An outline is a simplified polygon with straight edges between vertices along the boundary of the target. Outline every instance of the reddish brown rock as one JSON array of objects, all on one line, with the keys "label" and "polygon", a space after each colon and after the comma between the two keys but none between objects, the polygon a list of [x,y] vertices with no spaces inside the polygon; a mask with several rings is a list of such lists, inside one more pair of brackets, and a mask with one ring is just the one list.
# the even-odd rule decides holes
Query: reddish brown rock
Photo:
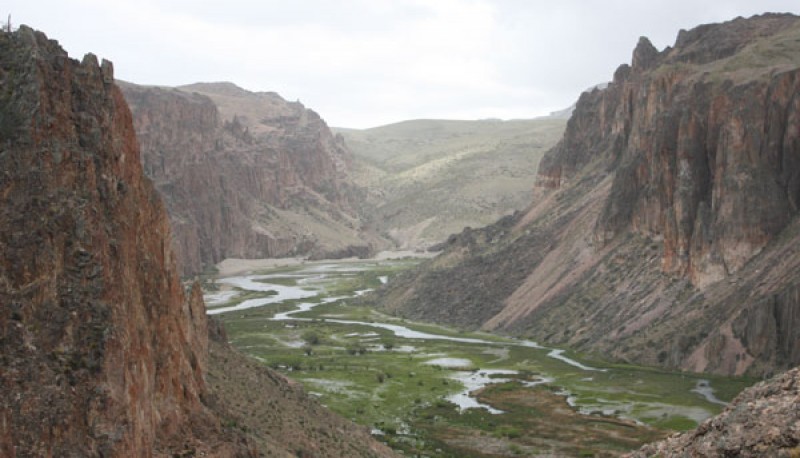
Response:
[{"label": "reddish brown rock", "polygon": [[[309,456],[392,456],[391,450],[371,438],[368,431],[332,414],[292,382],[216,341],[209,354],[208,325],[199,285],[185,292],[175,266],[168,216],[151,182],[143,174],[131,114],[119,88],[114,84],[112,63],[88,54],[81,63],[69,58],[56,42],[25,26],[15,33],[0,32],[0,322],[0,457],[76,456],[142,457],[157,456]],[[225,331],[215,324],[212,335],[223,337]],[[240,404],[244,392],[251,398],[247,405]]]},{"label": "reddish brown rock", "polygon": [[2,82],[2,138],[0,196],[0,343],[2,350],[0,410],[3,456],[95,455],[116,456],[149,456],[192,449],[221,454],[248,453],[248,447],[222,430],[215,416],[203,405],[206,340],[204,305],[198,291],[186,296],[174,266],[167,215],[149,181],[143,178],[130,112],[120,91],[114,84],[112,64],[88,54],[80,64],[42,34],[23,26],[18,32],[1,34],[0,75]]},{"label": "reddish brown rock", "polygon": [[305,255],[315,258],[369,254],[385,242],[368,231],[357,211],[357,191],[348,178],[350,154],[318,115],[297,102],[287,102],[275,93],[251,93],[228,83],[196,84],[173,89],[139,86],[125,83],[121,86],[134,114],[134,122],[141,145],[144,169],[166,201],[175,233],[175,245],[184,274],[196,273],[226,258],[260,258]]},{"label": "reddish brown rock", "polygon": [[582,94],[562,140],[541,161],[534,205],[525,213],[490,227],[453,237],[452,247],[418,273],[393,282],[383,292],[385,306],[411,316],[518,334],[627,361],[701,371],[766,374],[800,364],[800,350],[797,333],[800,235],[800,128],[800,20],[794,15],[766,15],[699,27],[680,34],[674,47],[657,52],[645,38],[635,48],[632,66],[622,65],[607,88]]},{"label": "reddish brown rock", "polygon": [[791,57],[758,65],[760,50],[755,40],[778,50],[791,45],[783,41],[797,34],[797,18],[789,15],[769,15],[748,20],[739,19],[723,25],[702,27],[680,35],[675,47],[659,53],[643,38],[634,52],[632,68],[620,67],[609,89],[584,95],[576,114],[603,113],[592,122],[569,127],[561,144],[550,152],[540,167],[541,183],[569,180],[585,164],[592,160],[604,160],[616,175],[604,210],[597,222],[594,238],[601,245],[627,230],[664,241],[663,271],[687,278],[700,287],[736,272],[782,230],[797,211],[800,153],[798,133],[792,122],[800,116],[800,73]]}]

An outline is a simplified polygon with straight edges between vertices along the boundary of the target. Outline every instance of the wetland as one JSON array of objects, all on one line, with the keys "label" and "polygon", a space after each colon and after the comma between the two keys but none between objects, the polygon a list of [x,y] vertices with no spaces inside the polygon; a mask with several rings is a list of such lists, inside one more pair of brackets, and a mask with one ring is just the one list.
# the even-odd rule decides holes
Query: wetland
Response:
[{"label": "wetland", "polygon": [[724,404],[755,380],[676,372],[609,362],[561,348],[544,347],[532,341],[417,322],[386,314],[372,304],[368,292],[392,280],[392,276],[419,263],[417,258],[310,262],[217,278],[206,283],[207,313],[218,316],[226,326],[230,342],[242,352],[302,383],[307,391],[336,412],[364,426],[389,445],[407,455],[477,457],[557,455],[562,456],[614,456],[674,432],[688,429],[724,409]]}]

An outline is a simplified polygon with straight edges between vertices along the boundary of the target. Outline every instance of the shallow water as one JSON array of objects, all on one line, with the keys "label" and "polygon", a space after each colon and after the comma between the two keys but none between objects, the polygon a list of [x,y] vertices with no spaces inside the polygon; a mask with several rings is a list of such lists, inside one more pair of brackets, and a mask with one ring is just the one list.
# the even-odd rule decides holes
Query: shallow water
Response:
[{"label": "shallow water", "polygon": [[472,361],[462,358],[443,357],[427,361],[423,364],[426,364],[443,367],[444,368],[469,368],[473,366]]},{"label": "shallow water", "polygon": [[465,387],[464,391],[449,396],[445,399],[456,404],[462,410],[473,408],[483,408],[487,410],[492,414],[500,414],[504,413],[502,410],[496,409],[486,404],[480,403],[471,393],[485,387],[490,384],[499,383],[505,383],[512,380],[510,378],[492,377],[499,375],[517,375],[518,372],[514,370],[492,369],[485,369],[471,372],[463,371],[456,372],[449,377],[457,381]]},{"label": "shallow water", "polygon": [[266,292],[277,292],[272,295],[243,301],[236,305],[228,307],[221,307],[207,310],[207,314],[211,315],[259,307],[269,304],[282,302],[287,300],[307,298],[317,296],[320,292],[307,290],[294,286],[288,286],[266,283],[256,280],[263,280],[276,277],[265,275],[251,275],[253,276],[230,277],[221,279],[216,282],[240,288],[247,291]]},{"label": "shallow water", "polygon": [[730,404],[717,398],[714,394],[714,389],[710,385],[710,381],[703,379],[697,381],[696,387],[690,391],[700,394],[709,402],[716,404],[726,406]]},{"label": "shallow water", "polygon": [[[220,279],[219,283],[228,284],[248,291],[276,291],[276,295],[248,300],[231,307],[221,307],[209,310],[209,315],[263,306],[288,300],[316,297],[324,292],[325,284],[334,276],[350,276],[353,272],[369,271],[369,267],[332,263],[312,266],[287,274],[238,276]],[[503,341],[495,341],[472,337],[453,336],[415,330],[398,324],[378,322],[371,322],[334,318],[328,316],[320,319],[325,322],[357,326],[363,326],[390,331],[396,337],[405,339],[431,341],[437,340],[476,345],[503,350],[507,358],[508,347],[523,347],[548,350],[546,356],[583,371],[592,372],[606,372],[606,369],[589,366],[564,355],[564,350],[544,347],[533,341],[520,339],[510,339]],[[516,370],[498,369],[479,369],[471,372],[454,371],[450,377],[465,386],[463,390],[446,398],[463,409],[483,408],[496,415],[502,412],[478,401],[471,393],[490,384],[507,382],[512,379],[503,377],[519,374]],[[318,306],[362,295],[371,290],[358,290],[349,296],[329,297],[317,302],[303,302],[294,305],[294,309],[276,314],[270,319],[276,321],[313,321],[309,319],[297,316]],[[652,413],[682,414],[699,421],[711,414],[700,407],[677,411],[680,408],[653,403]],[[474,364],[467,358],[454,358],[442,353],[441,357],[427,362],[445,368],[470,367]],[[622,413],[629,412],[630,406],[616,404],[609,401],[596,406],[584,406],[580,411],[584,413],[599,410],[608,414],[613,410]],[[702,396],[709,402],[726,405],[714,395],[707,380],[701,380],[692,391]],[[265,283],[271,278],[285,278],[290,276],[296,278],[298,286],[290,286]],[[545,377],[535,381],[517,380],[525,386],[531,387],[542,384],[556,382],[553,378]],[[412,345],[396,345],[392,351],[414,353],[417,349]],[[561,391],[570,405],[577,408],[575,396],[571,392]],[[351,332],[344,337],[362,337],[377,334],[373,332]],[[221,293],[213,293],[205,296],[212,300],[219,300]],[[370,347],[374,352],[383,347],[373,343]],[[385,283],[389,277],[381,276],[378,281]]]}]

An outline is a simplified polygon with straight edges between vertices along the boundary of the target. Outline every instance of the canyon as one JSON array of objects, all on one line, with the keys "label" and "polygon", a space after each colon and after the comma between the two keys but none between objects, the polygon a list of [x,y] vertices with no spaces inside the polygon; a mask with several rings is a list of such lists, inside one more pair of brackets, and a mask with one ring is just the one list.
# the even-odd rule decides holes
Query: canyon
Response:
[{"label": "canyon", "polygon": [[539,166],[534,202],[528,210],[511,215],[486,228],[466,230],[450,238],[446,251],[421,269],[379,291],[379,300],[388,311],[409,317],[515,334],[621,360],[695,371],[764,375],[800,364],[800,340],[797,333],[800,230],[797,214],[800,166],[800,97],[800,23],[795,16],[769,14],[681,31],[674,46],[659,52],[643,37],[633,52],[632,64],[619,66],[609,87],[583,93],[559,143],[544,156]]},{"label": "canyon", "polygon": [[[209,326],[199,284],[184,287],[177,272],[168,216],[157,192],[144,175],[132,117],[121,91],[115,84],[112,63],[88,53],[81,62],[71,59],[57,42],[24,25],[16,31],[0,33],[0,124],[3,141],[0,157],[0,193],[4,203],[0,211],[0,355],[0,453],[4,456],[257,456],[269,453],[278,456],[392,456],[393,452],[370,437],[369,431],[331,413],[286,378],[230,350],[217,323],[211,324],[213,339],[209,342]],[[245,419],[237,408],[247,387],[241,387],[245,380],[259,386],[259,402],[250,402]]]},{"label": "canyon", "polygon": [[144,171],[164,198],[172,223],[181,272],[185,275],[201,273],[226,258],[256,258],[307,256],[313,258],[364,257],[390,245],[373,231],[358,207],[361,190],[349,178],[352,159],[341,138],[334,135],[319,115],[298,102],[289,102],[274,93],[252,93],[229,83],[200,83],[177,88],[153,87],[122,83],[121,87],[133,113],[134,125],[141,148]]},{"label": "canyon", "polygon": [[[456,434],[436,422],[469,417],[434,399],[440,391],[520,408],[519,402],[533,402],[523,382],[539,386],[536,400],[576,422],[605,422],[631,431],[626,451],[676,428],[666,415],[648,419],[665,431],[648,430],[616,413],[575,411],[575,397],[585,385],[642,369],[680,384],[681,397],[694,397],[702,381],[708,405],[722,402],[714,397],[707,380],[687,381],[685,372],[706,373],[731,386],[788,371],[741,393],[719,416],[634,452],[633,456],[741,453],[744,456],[797,455],[798,368],[800,364],[800,17],[769,13],[680,31],[674,45],[660,51],[642,37],[633,51],[631,64],[620,65],[610,83],[583,92],[567,122],[560,120],[413,121],[369,130],[331,129],[316,112],[271,92],[249,92],[231,83],[198,83],[181,87],[143,86],[115,80],[113,64],[88,53],[80,63],[54,41],[26,26],[0,33],[0,454],[5,456],[395,456],[395,450],[460,450],[468,440],[503,445],[502,454],[512,453],[513,431],[495,431],[493,422],[480,421],[493,437]],[[313,294],[305,283],[325,280],[325,268],[310,263],[301,280],[286,266],[271,272],[282,283],[234,290],[235,301],[263,301],[250,310],[237,304],[207,310],[200,283],[186,280],[215,273],[215,265],[226,258],[365,258],[387,247],[434,248],[443,252],[410,270],[375,261],[353,266]],[[314,386],[323,371],[346,377],[383,394],[387,386],[425,387],[425,401],[410,398],[421,424],[438,431],[431,443],[380,442],[362,425],[334,414],[321,402],[345,403],[349,419],[382,417],[373,411],[384,397],[345,400],[329,394],[309,393],[297,382],[269,367],[258,351],[292,368]],[[395,339],[423,339],[413,345],[445,349],[438,341],[506,347],[471,355],[456,347],[394,380],[374,364],[388,358]],[[497,364],[513,353],[516,379],[481,384],[481,394],[448,389],[444,362]],[[276,335],[299,340],[301,326],[315,327],[326,341],[306,348],[284,345]],[[264,307],[290,286],[315,302]],[[553,367],[575,386],[571,393],[551,392]],[[270,341],[246,357],[229,342]],[[381,423],[395,440],[403,420]],[[317,365],[297,360],[317,352],[327,360]],[[580,453],[567,439],[561,449]],[[230,339],[223,322],[240,334]]]}]

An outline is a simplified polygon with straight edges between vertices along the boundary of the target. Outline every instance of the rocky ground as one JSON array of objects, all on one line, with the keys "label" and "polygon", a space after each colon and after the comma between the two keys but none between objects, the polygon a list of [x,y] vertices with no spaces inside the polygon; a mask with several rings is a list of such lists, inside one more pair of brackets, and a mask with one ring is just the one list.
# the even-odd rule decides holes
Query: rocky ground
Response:
[{"label": "rocky ground", "polygon": [[768,381],[762,382],[742,392],[721,414],[706,421],[690,432],[674,435],[665,440],[648,445],[628,457],[643,458],[656,456],[663,457],[705,457],[726,456],[749,457],[800,457],[800,368],[795,368]]}]

